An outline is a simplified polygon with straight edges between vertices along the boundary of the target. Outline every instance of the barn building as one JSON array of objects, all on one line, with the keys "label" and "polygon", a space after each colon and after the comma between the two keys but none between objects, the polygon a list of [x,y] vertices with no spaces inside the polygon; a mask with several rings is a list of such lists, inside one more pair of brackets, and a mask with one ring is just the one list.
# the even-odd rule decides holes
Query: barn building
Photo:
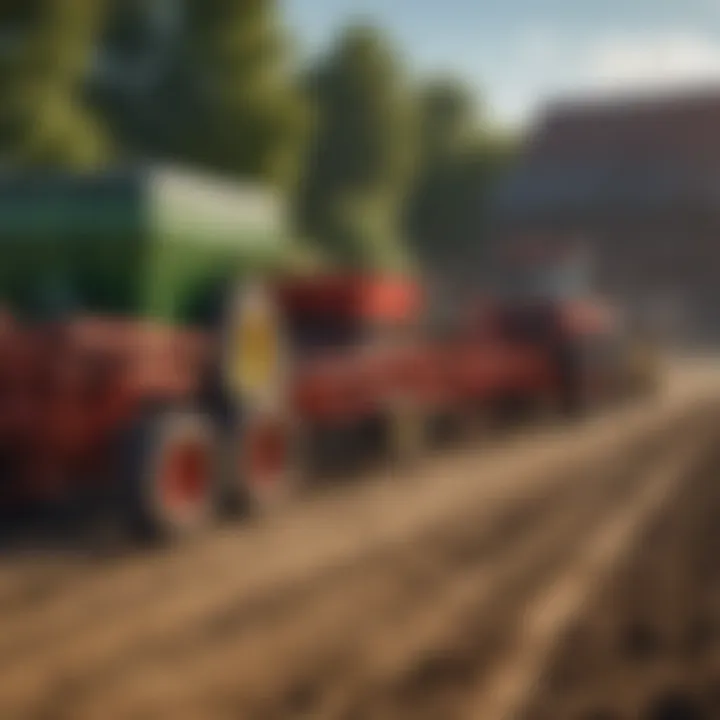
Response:
[{"label": "barn building", "polygon": [[720,88],[710,91],[661,96],[559,104],[550,108],[530,138],[517,163],[501,185],[494,203],[492,246],[495,256],[515,238],[532,236],[571,240],[580,237],[593,249],[598,285],[627,303],[662,316],[689,339],[720,339]]}]

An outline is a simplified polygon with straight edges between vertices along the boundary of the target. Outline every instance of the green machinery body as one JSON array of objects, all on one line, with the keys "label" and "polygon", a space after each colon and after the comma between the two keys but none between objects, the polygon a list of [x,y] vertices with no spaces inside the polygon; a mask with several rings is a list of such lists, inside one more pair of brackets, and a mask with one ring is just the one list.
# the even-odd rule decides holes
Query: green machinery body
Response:
[{"label": "green machinery body", "polygon": [[0,178],[0,299],[16,313],[29,316],[55,309],[165,321],[176,325],[199,321],[219,284],[245,273],[268,271],[281,266],[290,248],[282,201],[271,192],[258,186],[237,184],[173,169],[148,167],[90,175],[50,174],[15,174]]}]

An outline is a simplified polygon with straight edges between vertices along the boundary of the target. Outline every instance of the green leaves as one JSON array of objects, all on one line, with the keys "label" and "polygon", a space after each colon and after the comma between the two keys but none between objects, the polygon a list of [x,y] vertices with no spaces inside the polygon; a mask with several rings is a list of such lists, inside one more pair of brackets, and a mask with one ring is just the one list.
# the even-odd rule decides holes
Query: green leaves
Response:
[{"label": "green leaves", "polygon": [[373,269],[411,267],[414,254],[427,266],[439,267],[480,246],[488,191],[509,156],[508,144],[486,129],[472,92],[453,77],[434,79],[417,91],[411,85],[394,44],[371,24],[347,27],[323,58],[297,80],[289,38],[283,33],[278,0],[108,0],[5,0],[0,8],[0,159],[20,165],[90,170],[106,165],[119,155],[148,157],[275,185],[294,198],[296,230],[305,239],[303,251],[343,265]]},{"label": "green leaves", "polygon": [[436,274],[465,275],[482,264],[488,205],[492,188],[513,155],[514,147],[512,140],[499,136],[484,123],[476,108],[472,93],[452,78],[431,82],[420,94],[420,127],[419,170],[406,210],[406,229],[421,265]]},{"label": "green leaves", "polygon": [[[189,0],[187,4],[187,44],[189,61],[196,65],[202,83],[200,107],[205,142],[197,145],[196,159],[202,164],[236,174],[254,177],[290,188],[296,180],[301,149],[309,117],[302,97],[285,68],[284,39],[278,27],[275,3],[268,0],[248,0],[241,2],[226,0]],[[189,149],[188,154],[192,158],[196,154]]]},{"label": "green leaves", "polygon": [[0,26],[13,38],[12,49],[0,58],[0,157],[20,165],[80,168],[96,168],[108,159],[110,143],[83,99],[82,88],[98,29],[103,17],[104,4],[102,0],[33,0],[21,11],[18,3],[10,3],[7,11],[0,15]]},{"label": "green leaves", "polygon": [[304,232],[314,238],[341,264],[381,269],[405,264],[407,259],[399,219],[402,198],[411,176],[409,160],[414,153],[414,132],[411,100],[402,71],[392,47],[378,30],[366,26],[350,27],[330,52],[309,74],[306,85],[317,111],[317,122],[305,162],[304,185],[299,204],[299,218]]}]

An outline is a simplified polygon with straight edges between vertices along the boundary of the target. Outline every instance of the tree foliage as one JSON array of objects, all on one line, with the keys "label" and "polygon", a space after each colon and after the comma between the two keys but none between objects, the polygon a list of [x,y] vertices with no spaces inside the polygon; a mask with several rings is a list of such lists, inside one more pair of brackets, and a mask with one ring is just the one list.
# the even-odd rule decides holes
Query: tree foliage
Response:
[{"label": "tree foliage", "polygon": [[318,63],[298,79],[288,39],[281,27],[277,0],[7,0],[0,4],[0,160],[21,165],[81,168],[98,167],[109,159],[142,157],[193,165],[232,176],[248,177],[285,187],[295,199],[297,233],[306,239],[303,253],[363,268],[407,268],[416,255],[425,267],[437,270],[479,262],[488,194],[511,152],[510,146],[487,129],[471,92],[453,77],[436,79],[413,93],[395,48],[376,27],[351,25]]},{"label": "tree foliage", "polygon": [[83,94],[83,83],[104,13],[103,0],[10,0],[3,5],[0,17],[2,44],[0,51],[0,155],[4,160],[22,165],[56,166],[78,168],[95,168],[106,160],[109,149],[108,139],[91,110],[87,107]]},{"label": "tree foliage", "polygon": [[453,79],[432,82],[421,94],[420,109],[421,145],[419,153],[421,160],[415,183],[406,208],[406,228],[419,263],[435,275],[467,275],[472,273],[473,265],[483,263],[483,241],[486,230],[487,210],[492,188],[512,156],[513,142],[492,132],[483,122],[476,109],[472,93]]},{"label": "tree foliage", "polygon": [[[127,146],[136,153],[200,165],[215,171],[289,185],[296,179],[300,152],[308,121],[307,109],[288,63],[287,42],[279,27],[275,0],[187,0],[175,3],[174,22],[148,11],[148,2],[129,6],[127,1],[118,3],[106,41],[116,65],[124,63],[127,69],[124,79],[107,74],[98,84],[97,96]],[[133,66],[128,58],[144,56],[144,63]]]},{"label": "tree foliage", "polygon": [[431,169],[433,162],[439,162],[461,149],[462,144],[476,130],[478,119],[477,114],[476,101],[469,89],[452,76],[430,81],[419,93],[419,105],[420,149],[422,169]]},{"label": "tree foliage", "polygon": [[299,219],[304,231],[332,252],[339,262],[366,267],[390,268],[405,265],[407,260],[398,213],[411,175],[414,150],[414,129],[412,107],[401,69],[392,47],[374,27],[356,26],[348,29],[328,55],[308,75],[306,87],[317,111],[317,125],[308,150],[299,205]]},{"label": "tree foliage", "polygon": [[286,40],[278,30],[277,3],[273,0],[190,0],[187,5],[188,53],[190,61],[198,68],[201,82],[206,135],[198,154],[210,166],[287,183],[294,178],[307,119],[302,98],[292,82],[286,50]]}]

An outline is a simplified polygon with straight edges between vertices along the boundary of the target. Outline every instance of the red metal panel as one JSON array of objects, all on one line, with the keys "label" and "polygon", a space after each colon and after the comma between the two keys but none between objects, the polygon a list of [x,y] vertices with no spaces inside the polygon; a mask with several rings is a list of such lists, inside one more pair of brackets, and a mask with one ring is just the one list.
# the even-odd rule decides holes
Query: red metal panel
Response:
[{"label": "red metal panel", "polygon": [[329,276],[290,280],[280,283],[277,287],[280,302],[290,312],[320,313],[351,319],[374,321],[401,321],[416,317],[422,309],[423,297],[420,286],[407,278],[387,277],[380,278],[346,275],[329,275]]},{"label": "red metal panel", "polygon": [[152,397],[180,398],[189,396],[197,390],[208,344],[201,334],[184,332],[143,323],[81,318],[62,326],[6,329],[0,338],[0,446],[13,455],[13,482],[20,495],[33,498],[54,496],[84,478],[99,479],[89,470],[110,462],[109,448],[118,431],[129,421],[142,400]]}]

